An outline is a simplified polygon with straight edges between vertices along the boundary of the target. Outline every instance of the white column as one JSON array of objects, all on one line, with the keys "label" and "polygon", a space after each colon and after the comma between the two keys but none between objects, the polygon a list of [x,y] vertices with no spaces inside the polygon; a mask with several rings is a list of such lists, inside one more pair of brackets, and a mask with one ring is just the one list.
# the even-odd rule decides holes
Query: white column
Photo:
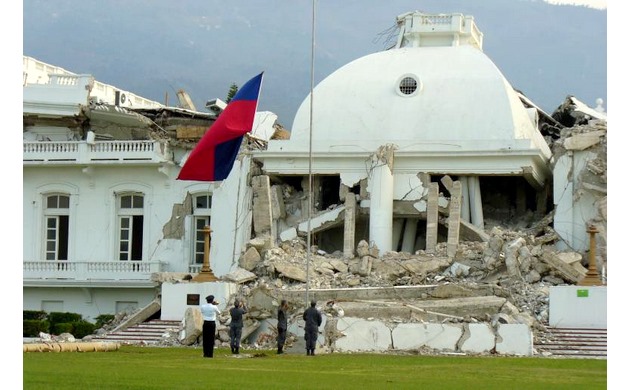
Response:
[{"label": "white column", "polygon": [[400,241],[400,238],[402,234],[403,228],[405,223],[405,219],[400,218],[396,218],[393,222],[392,246],[392,250],[397,250],[397,246]]},{"label": "white column", "polygon": [[468,186],[470,206],[471,222],[474,226],[482,229],[484,228],[483,215],[483,211],[479,178],[478,176],[469,176],[468,179]]},{"label": "white column", "polygon": [[460,221],[461,209],[461,181],[458,180],[454,182],[450,191],[451,195],[451,199],[449,205],[448,232],[447,243],[447,255],[452,259],[456,254],[459,242]]},{"label": "white column", "polygon": [[436,247],[438,239],[438,222],[439,224],[438,215],[439,212],[438,207],[439,187],[438,183],[433,182],[428,185],[428,200],[427,209],[426,232],[426,252],[433,252]]},{"label": "white column", "polygon": [[357,201],[355,193],[349,192],[345,196],[344,230],[344,258],[353,258],[355,249],[355,230],[356,208]]},{"label": "white column", "polygon": [[369,230],[370,236],[370,240],[376,244],[379,250],[379,255],[387,251],[391,251],[392,245],[393,211],[393,199],[394,177],[388,165],[381,160],[379,160],[378,165],[373,168],[371,181],[370,206],[370,225]]},{"label": "white column", "polygon": [[468,179],[465,175],[458,180],[461,182],[462,195],[461,212],[461,220],[467,222],[471,222],[470,215],[469,191],[468,188]]},{"label": "white column", "polygon": [[414,253],[416,237],[417,229],[417,220],[415,219],[407,218],[406,220],[404,233],[402,247],[402,252],[407,252],[412,254]]}]

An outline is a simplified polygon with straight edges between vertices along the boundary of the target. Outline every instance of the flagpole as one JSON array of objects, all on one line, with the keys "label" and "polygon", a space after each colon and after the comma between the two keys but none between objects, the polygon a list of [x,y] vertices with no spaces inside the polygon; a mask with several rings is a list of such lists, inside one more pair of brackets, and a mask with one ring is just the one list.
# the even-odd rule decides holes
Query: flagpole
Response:
[{"label": "flagpole", "polygon": [[311,65],[310,74],[311,80],[310,87],[310,107],[309,130],[309,146],[308,185],[308,201],[307,224],[307,245],[306,268],[306,307],[309,307],[309,291],[310,279],[309,266],[311,254],[311,221],[312,199],[313,186],[312,169],[312,144],[313,122],[313,102],[314,98],[313,94],[314,84],[314,58],[315,36],[315,22],[316,0],[312,0],[312,29],[311,52]]}]

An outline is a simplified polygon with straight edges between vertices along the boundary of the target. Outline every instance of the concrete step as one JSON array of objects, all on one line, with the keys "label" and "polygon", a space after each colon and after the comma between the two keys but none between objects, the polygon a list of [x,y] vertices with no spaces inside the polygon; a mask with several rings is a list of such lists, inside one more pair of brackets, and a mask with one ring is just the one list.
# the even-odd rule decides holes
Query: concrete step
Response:
[{"label": "concrete step", "polygon": [[535,349],[541,353],[546,353],[552,356],[562,357],[583,358],[607,358],[607,329],[577,328],[557,328],[547,327],[547,332],[545,336],[540,338],[534,345]]},{"label": "concrete step", "polygon": [[151,320],[146,322],[138,324],[123,330],[112,332],[102,335],[93,337],[93,341],[113,341],[125,344],[153,344],[157,343],[162,339],[163,335],[174,329],[178,329],[180,325],[181,321]]}]

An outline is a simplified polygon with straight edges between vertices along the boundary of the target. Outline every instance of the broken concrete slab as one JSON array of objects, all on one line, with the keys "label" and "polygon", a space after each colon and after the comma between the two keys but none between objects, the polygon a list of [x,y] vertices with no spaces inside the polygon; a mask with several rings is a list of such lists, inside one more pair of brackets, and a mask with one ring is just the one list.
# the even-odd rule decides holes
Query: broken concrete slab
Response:
[{"label": "broken concrete slab", "polygon": [[397,325],[392,331],[392,337],[394,348],[406,350],[427,347],[434,349],[441,350],[455,351],[458,341],[463,333],[462,326],[457,324],[440,324],[432,323],[428,324],[416,323],[403,323]]},{"label": "broken concrete slab", "polygon": [[245,269],[241,268],[237,268],[237,269],[222,277],[222,279],[239,284],[241,284],[252,281],[258,278],[257,275]]},{"label": "broken concrete slab", "polygon": [[587,133],[576,134],[572,136],[565,138],[563,146],[568,150],[584,150],[597,144],[601,141],[601,137],[603,137],[607,132],[600,130],[598,131],[594,131]]},{"label": "broken concrete slab", "polygon": [[370,321],[362,318],[344,317],[337,320],[337,331],[344,335],[335,341],[334,349],[340,351],[385,351],[391,349],[391,330],[380,321]]},{"label": "broken concrete slab", "polygon": [[261,261],[261,257],[259,252],[254,246],[250,246],[240,258],[239,261],[239,266],[244,269],[248,271],[252,271]]},{"label": "broken concrete slab", "polygon": [[463,325],[464,332],[458,344],[457,350],[468,353],[487,353],[494,349],[496,344],[496,337],[490,325],[486,323],[472,323]]},{"label": "broken concrete slab", "polygon": [[[322,212],[311,218],[310,225],[311,233],[315,233],[343,224],[344,220],[345,205],[340,205],[333,209]],[[301,234],[307,234],[309,225],[308,222],[303,222],[298,225],[298,232]]]},{"label": "broken concrete slab", "polygon": [[346,316],[362,318],[398,318],[405,321],[442,321],[446,319],[455,319],[459,321],[469,317],[482,319],[502,311],[507,299],[491,296],[489,297],[478,297],[432,300],[386,301],[371,301],[359,300],[338,302],[344,311]]},{"label": "broken concrete slab", "polygon": [[583,273],[579,272],[573,265],[568,264],[558,257],[558,253],[552,250],[544,250],[541,255],[540,259],[550,266],[557,274],[565,280],[573,283],[577,283],[583,277]]},{"label": "broken concrete slab", "polygon": [[471,241],[475,241],[488,242],[490,239],[490,235],[483,230],[468,222],[460,218],[459,224],[460,222],[460,235],[462,240]]},{"label": "broken concrete slab", "polygon": [[496,352],[500,354],[526,356],[531,356],[533,353],[533,335],[531,329],[526,324],[500,324],[497,329]]},{"label": "broken concrete slab", "polygon": [[182,320],[183,326],[179,335],[179,340],[181,344],[186,345],[191,345],[195,343],[202,333],[203,322],[203,318],[201,312],[198,308],[192,308],[190,307],[185,310],[183,321]]}]

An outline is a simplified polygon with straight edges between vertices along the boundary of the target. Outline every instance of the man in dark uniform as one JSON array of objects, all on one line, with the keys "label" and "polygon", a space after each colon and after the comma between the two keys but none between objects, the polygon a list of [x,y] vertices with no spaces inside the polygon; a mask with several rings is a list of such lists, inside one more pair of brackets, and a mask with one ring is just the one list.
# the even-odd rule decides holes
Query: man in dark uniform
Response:
[{"label": "man in dark uniform", "polygon": [[277,350],[277,354],[283,354],[283,347],[285,343],[286,339],[287,329],[287,313],[288,305],[287,301],[283,299],[280,304],[277,314],[277,328],[278,332],[277,345],[278,349]]},{"label": "man in dark uniform", "polygon": [[239,354],[240,342],[241,337],[242,333],[243,323],[243,314],[247,313],[247,309],[242,301],[235,300],[234,307],[230,309],[231,320],[230,325],[229,331],[230,339],[230,343],[231,349],[233,354]]},{"label": "man in dark uniform", "polygon": [[303,317],[305,324],[305,335],[307,355],[313,356],[314,354],[316,342],[318,335],[318,328],[322,322],[322,317],[320,312],[316,308],[316,301],[312,300],[310,304],[310,307],[304,312]]}]

